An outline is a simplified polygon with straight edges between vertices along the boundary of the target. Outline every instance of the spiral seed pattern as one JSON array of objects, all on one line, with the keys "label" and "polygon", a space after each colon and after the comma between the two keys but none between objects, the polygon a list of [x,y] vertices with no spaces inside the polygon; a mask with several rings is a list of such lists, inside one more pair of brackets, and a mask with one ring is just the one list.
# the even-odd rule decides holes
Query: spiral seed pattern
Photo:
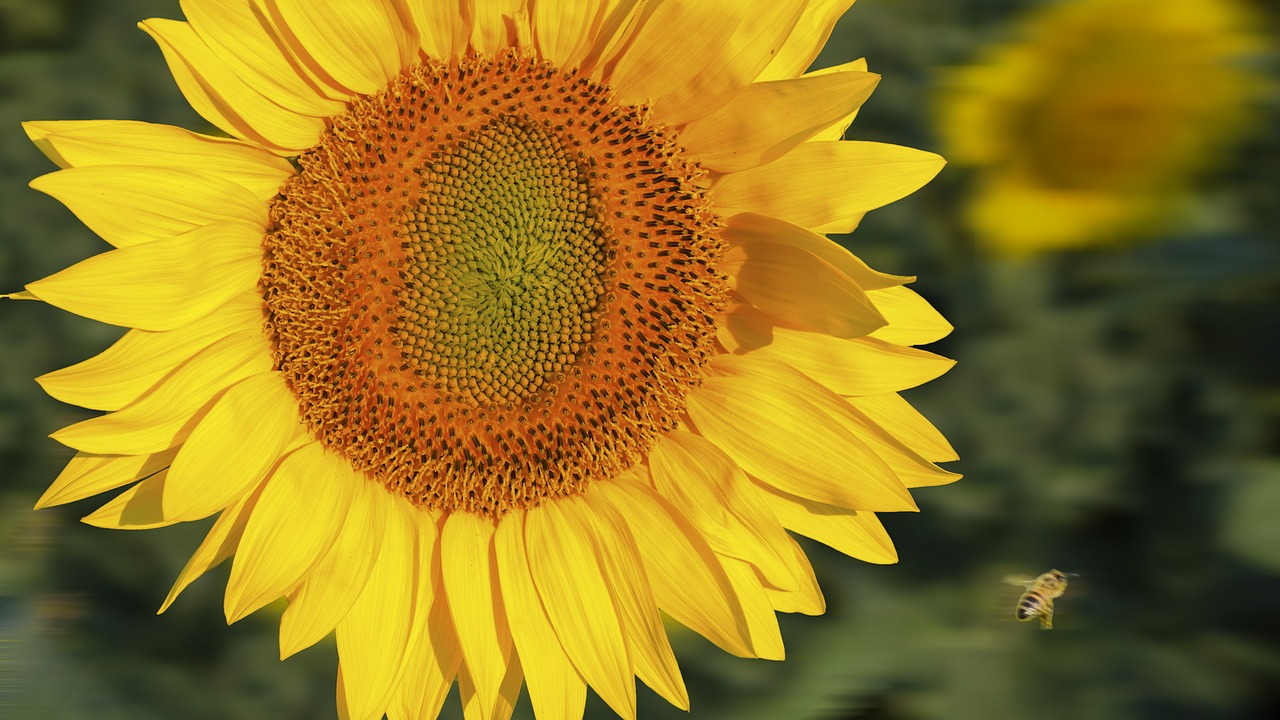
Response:
[{"label": "spiral seed pattern", "polygon": [[597,232],[602,207],[592,196],[586,176],[556,138],[541,125],[500,118],[480,128],[456,147],[448,150],[423,174],[423,199],[404,227],[410,253],[397,333],[418,374],[453,398],[478,404],[516,402],[537,392],[546,382],[569,369],[594,331],[598,303],[603,296],[604,242]]},{"label": "spiral seed pattern", "polygon": [[429,509],[497,515],[582,491],[590,482],[615,476],[640,462],[662,433],[676,426],[715,346],[715,320],[727,301],[726,279],[716,270],[723,247],[698,165],[683,157],[674,132],[651,121],[646,107],[617,104],[607,86],[512,51],[497,56],[410,67],[381,93],[356,99],[314,148],[297,159],[300,170],[272,204],[260,286],[277,365],[298,399],[300,415],[316,438],[371,479]]}]

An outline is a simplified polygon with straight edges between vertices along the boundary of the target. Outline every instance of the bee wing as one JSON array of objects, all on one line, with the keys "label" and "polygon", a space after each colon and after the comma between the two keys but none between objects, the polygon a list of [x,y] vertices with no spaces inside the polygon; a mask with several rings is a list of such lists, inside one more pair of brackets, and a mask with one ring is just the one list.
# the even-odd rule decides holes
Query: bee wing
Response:
[{"label": "bee wing", "polygon": [[1002,578],[1002,582],[1005,584],[1026,588],[1032,585],[1035,579],[1023,576],[1013,575],[1007,575]]}]

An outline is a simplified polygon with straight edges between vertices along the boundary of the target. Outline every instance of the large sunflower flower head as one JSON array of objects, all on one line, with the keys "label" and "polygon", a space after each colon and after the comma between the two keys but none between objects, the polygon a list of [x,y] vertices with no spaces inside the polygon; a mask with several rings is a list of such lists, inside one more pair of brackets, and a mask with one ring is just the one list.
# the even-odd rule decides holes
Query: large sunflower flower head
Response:
[{"label": "large sunflower flower head", "polygon": [[873,563],[897,560],[876,512],[915,510],[909,489],[956,479],[933,463],[955,458],[944,438],[897,394],[946,372],[952,362],[912,346],[941,338],[951,327],[899,277],[876,272],[819,233],[851,230],[865,212],[915,191],[942,167],[935,154],[839,138],[878,80],[858,62],[804,74],[851,0],[743,2],[600,0],[182,0],[186,21],[146,20],[189,103],[229,139],[139,122],[32,122],[28,134],[62,169],[33,181],[115,248],[15,293],[131,330],[101,355],[38,379],[56,399],[107,412],[54,433],[78,453],[39,502],[41,508],[127,488],[85,520],[100,527],[141,529],[218,516],[163,605],[199,576],[234,554],[224,605],[230,623],[285,596],[279,646],[286,657],[337,631],[339,709],[344,718],[433,718],[456,678],[467,718],[507,718],[524,683],[539,718],[580,718],[588,685],[623,717],[635,716],[635,676],[682,709],[689,701],[659,610],[737,656],[782,658],[776,611],[820,614],[824,600],[792,530]]},{"label": "large sunflower flower head", "polygon": [[1254,19],[1240,0],[1062,0],[1024,17],[1015,40],[988,47],[974,64],[951,72],[944,80],[940,119],[949,154],[955,162],[980,169],[967,220],[982,242],[994,251],[1015,255],[1110,242],[1160,229],[1197,173],[1217,160],[1227,142],[1237,136],[1262,85],[1261,75],[1247,64],[1263,47],[1252,30]]}]

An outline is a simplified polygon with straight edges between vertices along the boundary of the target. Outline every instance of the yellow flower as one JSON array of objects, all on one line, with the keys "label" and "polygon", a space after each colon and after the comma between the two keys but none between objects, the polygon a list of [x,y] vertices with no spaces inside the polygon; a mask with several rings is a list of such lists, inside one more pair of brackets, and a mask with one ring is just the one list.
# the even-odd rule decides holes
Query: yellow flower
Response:
[{"label": "yellow flower", "polygon": [[988,48],[977,64],[955,70],[945,80],[940,122],[953,161],[981,169],[966,218],[983,243],[997,251],[1016,254],[1103,243],[1160,226],[1195,172],[1211,162],[1240,126],[1258,79],[1244,65],[1259,45],[1249,32],[1249,16],[1237,0],[1078,0],[1053,4],[1027,17],[1018,40]]},{"label": "yellow flower", "polygon": [[116,248],[28,286],[25,296],[132,330],[100,356],[38,379],[54,398],[106,412],[53,435],[79,452],[37,505],[50,506],[129,486],[85,521],[106,528],[151,528],[218,515],[163,605],[204,572],[235,554],[224,607],[230,623],[285,595],[280,654],[287,657],[337,630],[339,707],[345,718],[433,718],[456,677],[468,718],[507,718],[524,682],[539,718],[580,717],[588,684],[622,717],[635,715],[634,675],[682,709],[689,703],[658,609],[735,655],[779,659],[784,655],[774,611],[822,613],[825,602],[791,530],[873,563],[895,562],[896,554],[875,513],[916,509],[908,489],[956,479],[932,463],[955,458],[944,438],[896,393],[942,375],[952,362],[911,346],[940,339],[951,327],[899,277],[878,273],[816,231],[851,230],[863,213],[914,192],[941,169],[939,156],[885,144],[834,141],[879,80],[856,61],[826,73],[803,74],[852,0],[646,3],[632,0],[358,0],[334,4],[300,0],[183,0],[186,22],[146,20],[190,104],[231,140],[133,121],[31,122],[27,132],[62,169],[33,181]]}]

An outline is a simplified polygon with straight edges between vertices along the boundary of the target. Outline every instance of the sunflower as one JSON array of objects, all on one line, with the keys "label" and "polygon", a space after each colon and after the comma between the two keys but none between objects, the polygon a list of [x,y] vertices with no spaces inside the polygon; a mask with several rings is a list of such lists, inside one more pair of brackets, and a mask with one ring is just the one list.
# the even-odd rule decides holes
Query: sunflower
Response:
[{"label": "sunflower", "polygon": [[467,718],[507,718],[524,683],[539,718],[580,717],[589,685],[622,717],[635,716],[635,676],[681,709],[690,704],[659,610],[738,657],[783,658],[775,611],[820,614],[825,602],[793,531],[873,563],[897,558],[876,512],[916,510],[908,489],[958,478],[933,463],[955,459],[949,444],[897,393],[943,374],[952,362],[912,346],[942,338],[951,328],[901,277],[876,272],[820,232],[852,229],[865,212],[910,194],[940,171],[939,156],[892,145],[838,140],[879,79],[860,62],[804,74],[851,0],[726,3],[616,0],[419,1],[183,0],[186,21],[146,20],[184,96],[226,139],[138,121],[30,122],[26,131],[62,169],[33,181],[116,248],[32,284],[18,294],[131,330],[101,355],[38,379],[55,399],[106,412],[53,434],[78,453],[37,504],[41,508],[127,487],[84,521],[105,528],[146,529],[217,516],[161,608],[203,573],[234,555],[224,606],[229,623],[285,596],[279,644],[284,658],[335,632],[339,659],[337,702],[343,718],[434,718],[456,678]]},{"label": "sunflower", "polygon": [[952,71],[943,81],[940,123],[952,161],[979,169],[976,191],[968,208],[968,222],[986,245],[995,251],[1017,254],[1104,243],[1161,228],[1196,173],[1217,159],[1224,144],[1240,131],[1250,100],[1258,95],[1259,77],[1246,63],[1261,46],[1250,31],[1251,17],[1237,0],[1076,0],[1052,4],[1025,17],[1016,40],[989,47],[975,64]]}]

